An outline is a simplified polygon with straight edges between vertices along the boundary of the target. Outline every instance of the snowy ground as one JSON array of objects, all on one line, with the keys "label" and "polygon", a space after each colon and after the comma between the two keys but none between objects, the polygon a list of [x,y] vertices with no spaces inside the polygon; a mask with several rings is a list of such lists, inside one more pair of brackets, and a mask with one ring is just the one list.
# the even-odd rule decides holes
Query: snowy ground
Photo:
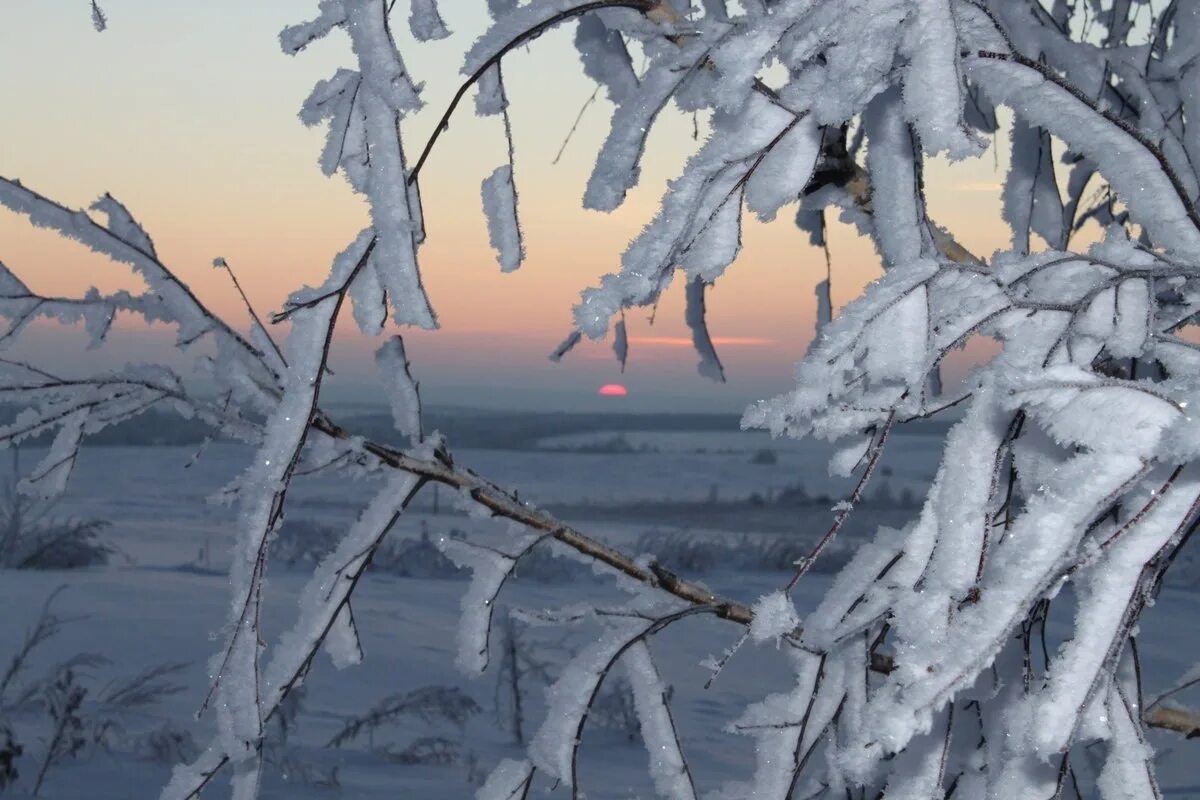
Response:
[{"label": "snowy ground", "polygon": [[[185,468],[193,452],[185,448],[99,448],[85,451],[74,483],[59,513],[106,519],[114,523],[107,534],[123,553],[107,568],[71,572],[0,572],[0,671],[47,596],[63,585],[54,609],[75,619],[39,653],[38,671],[83,652],[103,655],[108,663],[85,667],[92,688],[163,662],[188,662],[175,678],[184,690],[123,721],[131,744],[111,754],[92,750],[50,770],[40,796],[52,798],[154,798],[169,773],[169,763],[134,752],[140,735],[170,722],[204,743],[210,720],[193,720],[208,687],[207,662],[229,602],[223,555],[232,538],[232,511],[204,502],[245,464],[245,448],[212,446],[194,466]],[[322,656],[312,672],[285,747],[279,748],[263,796],[274,798],[464,798],[497,760],[520,752],[496,712],[498,684],[493,674],[472,682],[453,670],[454,634],[463,581],[456,578],[405,578],[379,573],[362,582],[355,607],[367,654],[366,664],[338,674]],[[820,448],[767,443],[778,453],[776,464],[751,464],[750,456],[765,445],[762,438],[708,435],[706,442],[674,434],[627,435],[651,451],[621,455],[569,452],[459,451],[457,459],[486,475],[500,475],[534,501],[570,509],[572,522],[609,539],[630,545],[648,529],[616,512],[601,515],[600,508],[646,501],[707,502],[713,485],[720,487],[718,503],[741,503],[752,494],[804,484],[808,493],[837,495],[845,485],[826,477]],[[700,661],[728,645],[739,631],[727,623],[696,617],[661,635],[651,645],[674,692],[672,705],[698,786],[704,791],[746,776],[753,760],[750,741],[721,731],[748,703],[790,684],[782,656],[737,657],[708,691]],[[346,749],[322,746],[347,722],[387,696],[433,685],[458,687],[482,708],[465,726],[411,719]],[[1200,656],[1191,650],[1200,596],[1168,587],[1145,621],[1139,640],[1150,690],[1174,679]],[[642,747],[620,728],[588,725],[582,777],[588,798],[653,798]],[[593,597],[620,597],[609,581],[549,573],[518,579],[504,596],[508,604],[537,609]],[[306,478],[291,497],[293,515],[335,525],[349,520],[371,490],[364,483]],[[1156,734],[1164,792],[1171,798],[1200,797],[1199,744]],[[931,476],[937,449],[935,437],[897,436],[885,475],[894,490],[916,489]],[[307,571],[300,566],[272,571],[264,626],[268,643],[287,624]],[[720,592],[749,602],[783,582],[782,572],[717,569],[700,577]],[[425,736],[440,736],[458,746],[459,758],[449,765],[396,763],[394,753]],[[433,516],[430,496],[402,525],[401,537],[487,524],[448,515],[443,495],[440,515]],[[586,629],[570,639],[525,634],[530,654],[553,661],[590,635]],[[541,712],[541,684],[531,677],[525,689],[526,735],[533,733]],[[804,580],[796,597],[801,611],[817,602],[830,576],[814,573]],[[19,765],[26,780],[35,771],[43,744],[32,738]],[[732,532],[696,525],[688,534],[727,538]],[[222,780],[205,797],[228,796]],[[580,443],[560,440],[542,445],[559,449]],[[336,769],[337,787],[320,786]],[[602,520],[587,521],[588,507]]]}]

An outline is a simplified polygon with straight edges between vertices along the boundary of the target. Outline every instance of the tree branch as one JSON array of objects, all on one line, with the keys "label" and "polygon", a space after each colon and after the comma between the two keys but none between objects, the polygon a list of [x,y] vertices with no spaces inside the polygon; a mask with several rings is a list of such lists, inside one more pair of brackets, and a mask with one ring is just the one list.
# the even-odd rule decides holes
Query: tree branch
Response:
[{"label": "tree branch", "polygon": [[1185,188],[1179,176],[1160,147],[1127,121],[1100,107],[1079,88],[1042,63],[1015,52],[1007,53],[981,50],[974,54],[979,58],[1011,62],[1035,71],[1045,79],[1062,89],[1099,116],[1118,128],[1149,153],[1157,162],[1174,190],[1190,221],[1200,231],[1200,213]]},{"label": "tree branch", "polygon": [[[361,447],[388,467],[404,470],[429,482],[441,484],[463,493],[496,516],[517,522],[533,530],[539,531],[641,583],[656,587],[694,605],[712,606],[717,617],[748,626],[753,618],[752,610],[742,603],[719,596],[702,586],[678,577],[655,564],[645,568],[625,554],[586,535],[548,513],[520,500],[516,495],[472,472],[456,467],[449,453],[442,448],[433,459],[422,459],[379,443],[367,441]],[[351,440],[353,435],[318,411],[312,423],[315,429],[338,440]]]},{"label": "tree branch", "polygon": [[1200,712],[1188,709],[1164,705],[1153,705],[1143,713],[1143,722],[1149,727],[1172,731],[1184,735],[1186,739],[1200,738]]},{"label": "tree branch", "polygon": [[629,8],[649,15],[661,4],[656,0],[594,0],[560,12],[525,30],[504,45],[492,55],[461,84],[431,134],[407,179],[410,185],[416,181],[423,166],[439,138],[449,127],[450,120],[465,94],[492,67],[511,51],[536,38],[549,29],[566,20],[603,8]]}]

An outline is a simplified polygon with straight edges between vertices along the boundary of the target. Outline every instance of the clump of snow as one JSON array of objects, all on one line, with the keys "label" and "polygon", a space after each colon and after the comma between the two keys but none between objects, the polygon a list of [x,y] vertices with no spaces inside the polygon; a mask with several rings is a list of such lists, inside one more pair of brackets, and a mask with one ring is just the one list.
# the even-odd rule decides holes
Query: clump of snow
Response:
[{"label": "clump of snow", "polygon": [[750,626],[750,638],[757,643],[776,641],[795,632],[801,621],[789,594],[783,590],[762,596],[753,606],[753,619]]},{"label": "clump of snow", "polygon": [[517,213],[517,195],[511,164],[503,164],[484,180],[482,187],[483,206],[488,222],[489,237],[503,272],[512,272],[520,267],[525,255],[524,244]]},{"label": "clump of snow", "polygon": [[409,22],[410,29],[414,37],[419,41],[439,40],[450,36],[450,32],[446,26],[440,14],[438,6],[438,0],[411,0]]},{"label": "clump of snow", "polygon": [[650,760],[650,773],[659,796],[671,800],[696,800],[696,792],[688,766],[681,749],[678,732],[667,704],[668,692],[645,642],[637,642],[624,653],[623,662],[631,684],[641,735]]}]

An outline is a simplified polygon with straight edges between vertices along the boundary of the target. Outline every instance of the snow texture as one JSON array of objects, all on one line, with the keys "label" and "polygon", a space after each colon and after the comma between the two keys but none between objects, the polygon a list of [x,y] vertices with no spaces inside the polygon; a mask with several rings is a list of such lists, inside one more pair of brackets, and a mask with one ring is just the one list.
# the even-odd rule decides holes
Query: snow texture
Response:
[{"label": "snow texture", "polygon": [[790,597],[786,592],[781,591],[762,596],[755,604],[753,610],[754,614],[750,629],[750,637],[755,643],[776,642],[782,637],[790,635],[799,627],[800,619]]},{"label": "snow texture", "polygon": [[376,363],[387,388],[387,393],[396,428],[415,444],[420,442],[423,436],[421,418],[421,405],[417,382],[413,378],[402,338],[398,335],[392,337],[376,351]]},{"label": "snow texture", "polygon": [[705,297],[707,286],[702,279],[697,278],[689,282],[686,293],[685,320],[692,334],[693,345],[699,357],[698,371],[702,376],[715,381],[724,381],[724,371],[708,330],[705,303]]},{"label": "snow texture", "polygon": [[538,541],[538,537],[525,533],[515,544],[520,548],[512,555],[443,536],[437,542],[438,547],[455,563],[472,571],[472,580],[469,588],[462,598],[462,615],[458,631],[456,665],[467,675],[480,675],[486,669],[490,660],[490,639],[496,599],[524,552]]},{"label": "snow texture", "polygon": [[482,184],[483,207],[488,223],[489,237],[503,272],[510,272],[519,268],[525,257],[524,244],[517,211],[517,195],[510,164],[504,164],[497,168]]},{"label": "snow texture", "polygon": [[611,101],[617,104],[622,103],[636,91],[639,82],[628,50],[620,32],[608,27],[598,15],[589,15],[581,18],[576,28],[575,46],[579,53],[586,76],[604,86]]},{"label": "snow texture", "polygon": [[439,40],[448,37],[451,33],[446,26],[439,12],[438,0],[411,0],[409,22],[410,29],[414,37],[419,41]]},{"label": "snow texture", "polygon": [[488,776],[484,784],[475,794],[476,800],[509,800],[513,798],[523,796],[524,789],[532,778],[533,766],[529,761],[518,761],[511,759],[503,759]]},{"label": "snow texture", "polygon": [[818,158],[823,133],[810,116],[806,115],[796,121],[766,153],[750,175],[746,188],[746,206],[764,221],[771,221],[784,205],[798,200],[801,193],[810,180]]},{"label": "snow texture", "polygon": [[638,642],[629,648],[622,657],[622,662],[629,677],[642,738],[650,760],[650,773],[659,796],[671,800],[695,800],[697,796],[687,764],[682,752],[675,724],[668,706],[669,695],[645,642]]},{"label": "snow texture", "polygon": [[602,681],[611,669],[616,659],[639,637],[649,630],[651,621],[638,617],[618,619],[592,643],[586,647],[567,664],[559,677],[546,691],[547,716],[529,746],[529,756],[538,769],[570,786],[576,786],[576,752],[580,734],[592,702]]}]

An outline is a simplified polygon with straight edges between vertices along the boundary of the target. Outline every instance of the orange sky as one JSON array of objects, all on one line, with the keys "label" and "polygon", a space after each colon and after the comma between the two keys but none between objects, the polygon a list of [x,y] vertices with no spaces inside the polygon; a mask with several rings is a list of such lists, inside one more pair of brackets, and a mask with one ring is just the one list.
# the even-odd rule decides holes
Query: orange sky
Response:
[{"label": "orange sky", "polygon": [[[338,35],[293,58],[279,53],[277,30],[315,9],[315,2],[218,0],[105,0],[109,31],[93,32],[86,3],[5,0],[0,22],[0,101],[5,123],[0,135],[0,172],[70,205],[85,206],[104,191],[113,192],[142,220],[166,262],[216,310],[240,321],[245,317],[225,277],[209,265],[217,255],[229,260],[260,313],[277,308],[292,287],[321,280],[331,259],[366,222],[365,208],[339,176],[328,180],[315,168],[323,131],[304,129],[294,115],[314,82],[349,62],[348,46]],[[429,239],[422,251],[425,280],[444,330],[409,337],[418,374],[449,399],[457,387],[528,388],[563,397],[621,379],[638,395],[682,406],[736,407],[747,400],[784,389],[813,332],[813,286],[824,274],[824,259],[791,224],[787,209],[770,225],[748,221],[744,254],[710,296],[710,322],[731,384],[717,387],[695,374],[695,359],[687,347],[679,286],[665,299],[652,329],[641,311],[630,314],[630,365],[623,379],[606,343],[584,345],[557,366],[544,357],[570,329],[570,309],[580,290],[617,265],[622,248],[652,214],[667,178],[677,171],[692,148],[691,119],[671,112],[651,137],[641,187],[611,216],[581,210],[579,198],[611,111],[602,100],[591,107],[558,166],[550,163],[581,104],[593,92],[563,31],[543,38],[505,63],[517,146],[517,175],[529,259],[517,274],[501,275],[489,248],[478,184],[503,158],[500,122],[475,119],[467,102],[424,170],[422,187]],[[77,293],[94,284],[105,290],[133,285],[129,272],[0,211],[0,259],[43,293]],[[990,151],[979,161],[957,167],[934,163],[928,173],[933,216],[975,252],[986,256],[1009,241],[999,217],[998,189],[1007,158]],[[460,55],[485,25],[481,2],[443,2],[443,12],[455,36],[436,44],[401,42],[410,70],[426,82],[427,111],[405,124],[408,148],[415,152],[456,87]],[[833,231],[835,305],[842,304],[879,271],[871,245],[840,226]],[[169,349],[161,336],[135,330],[115,333],[107,359],[156,357]],[[352,334],[334,354],[346,374],[368,376],[373,345]],[[71,335],[39,328],[34,334],[60,354],[71,352]]]}]

